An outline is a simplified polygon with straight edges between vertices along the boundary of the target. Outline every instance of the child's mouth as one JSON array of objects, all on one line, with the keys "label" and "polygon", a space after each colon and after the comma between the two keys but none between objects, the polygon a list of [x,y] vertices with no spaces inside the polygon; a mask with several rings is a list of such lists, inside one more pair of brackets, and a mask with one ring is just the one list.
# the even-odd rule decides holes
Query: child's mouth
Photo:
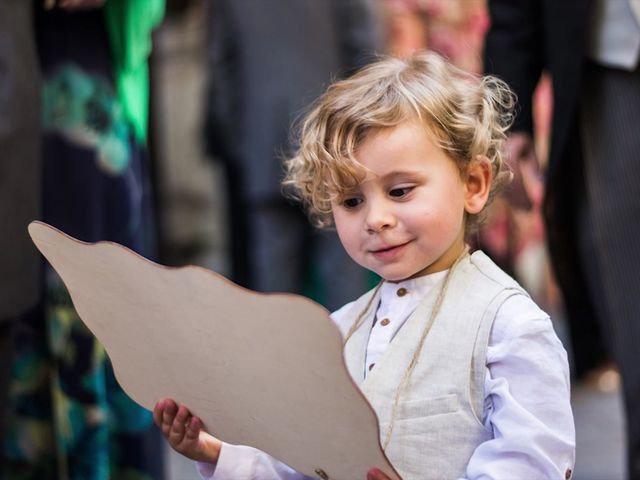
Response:
[{"label": "child's mouth", "polygon": [[393,258],[399,255],[408,243],[399,244],[394,246],[385,247],[375,250],[370,251],[374,257],[378,259],[384,260]]}]

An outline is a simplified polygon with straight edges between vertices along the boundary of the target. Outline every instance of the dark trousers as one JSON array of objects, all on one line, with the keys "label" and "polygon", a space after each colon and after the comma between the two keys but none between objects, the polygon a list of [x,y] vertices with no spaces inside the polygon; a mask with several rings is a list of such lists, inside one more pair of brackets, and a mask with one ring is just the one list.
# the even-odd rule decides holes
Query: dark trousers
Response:
[{"label": "dark trousers", "polygon": [[368,273],[350,258],[342,246],[336,232],[331,230],[315,230],[300,207],[287,203],[284,199],[252,205],[247,210],[251,243],[249,247],[249,254],[252,270],[252,288],[259,291],[270,292],[292,292],[310,296],[330,310],[334,310],[359,297],[368,289]]},{"label": "dark trousers", "polygon": [[314,229],[301,207],[282,197],[254,198],[248,194],[242,172],[230,162],[226,166],[227,198],[231,236],[232,280],[243,287],[262,292],[284,292],[301,294],[312,298],[332,311],[357,298],[371,287],[371,275],[350,258],[342,246],[336,232],[330,229],[321,231]]},{"label": "dark trousers", "polygon": [[613,356],[619,366],[622,376],[627,424],[629,479],[640,479],[640,348],[640,249],[636,246],[640,235],[640,189],[637,184],[640,177],[640,136],[637,129],[640,124],[640,68],[632,72],[589,65],[586,71],[581,118],[581,126],[584,150],[585,188],[585,207],[581,216],[583,235],[583,261],[591,286],[591,294],[602,301],[602,328],[608,338]]},{"label": "dark trousers", "polygon": [[0,441],[3,441],[5,434],[5,422],[8,409],[8,394],[10,383],[10,372],[13,349],[13,340],[15,332],[15,318],[0,320]]}]

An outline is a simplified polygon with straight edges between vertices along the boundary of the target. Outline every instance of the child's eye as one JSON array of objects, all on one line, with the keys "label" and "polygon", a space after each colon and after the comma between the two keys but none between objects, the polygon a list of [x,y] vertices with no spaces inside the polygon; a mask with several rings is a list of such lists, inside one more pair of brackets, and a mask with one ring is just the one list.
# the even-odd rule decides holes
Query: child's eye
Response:
[{"label": "child's eye", "polygon": [[342,204],[345,208],[350,209],[356,208],[358,206],[362,203],[362,199],[357,197],[349,197],[351,198],[347,198],[342,201]]},{"label": "child's eye", "polygon": [[403,197],[409,193],[413,188],[414,187],[403,187],[399,188],[395,188],[389,191],[389,196],[398,198]]}]

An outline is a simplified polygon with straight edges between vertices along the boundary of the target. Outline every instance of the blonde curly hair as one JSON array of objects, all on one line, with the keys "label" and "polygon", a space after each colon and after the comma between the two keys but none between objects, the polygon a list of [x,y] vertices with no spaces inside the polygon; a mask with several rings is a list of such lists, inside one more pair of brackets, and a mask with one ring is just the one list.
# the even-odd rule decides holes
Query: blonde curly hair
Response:
[{"label": "blonde curly hair", "polygon": [[[416,120],[428,130],[448,156],[455,162],[462,177],[473,159],[483,155],[492,167],[492,184],[488,205],[496,192],[510,180],[512,175],[505,161],[502,150],[507,131],[512,122],[515,96],[504,82],[492,76],[479,76],[460,70],[435,53],[423,52],[405,59],[385,57],[364,68],[350,78],[332,84],[318,100],[303,120],[299,129],[299,146],[294,156],[285,162],[286,174],[283,184],[286,193],[304,203],[316,227],[332,226],[331,202],[359,184],[366,174],[366,169],[355,159],[355,152],[368,135],[381,129],[396,127],[403,123]],[[481,213],[467,217],[467,231],[473,229],[480,221]]]}]

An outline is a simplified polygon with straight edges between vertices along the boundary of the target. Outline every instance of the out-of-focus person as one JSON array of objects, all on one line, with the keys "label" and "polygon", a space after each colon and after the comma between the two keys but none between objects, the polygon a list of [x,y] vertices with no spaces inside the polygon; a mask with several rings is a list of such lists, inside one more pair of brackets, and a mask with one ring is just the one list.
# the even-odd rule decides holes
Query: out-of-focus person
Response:
[{"label": "out-of-focus person", "polygon": [[[153,256],[153,231],[150,225],[150,194],[147,177],[146,146],[147,100],[147,60],[151,47],[151,30],[163,18],[164,0],[61,0],[57,2],[36,2],[35,29],[42,79],[42,190],[43,220],[84,241],[112,240],[127,246],[147,257]],[[3,441],[1,475],[9,479],[162,479],[162,439],[152,423],[150,414],[127,397],[116,382],[104,350],[80,320],[62,282],[50,266],[45,266],[38,307],[18,320],[11,371],[10,412]]]},{"label": "out-of-focus person", "polygon": [[392,54],[401,57],[405,57],[417,51],[424,50],[434,51],[444,56],[455,65],[468,71],[481,72],[481,52],[485,33],[488,27],[488,18],[484,0],[385,0],[389,49]]},{"label": "out-of-focus person", "polygon": [[550,251],[555,272],[562,290],[569,317],[576,371],[579,376],[599,364],[605,354],[603,345],[609,348],[621,371],[626,409],[629,478],[640,478],[640,355],[637,348],[640,338],[640,253],[635,245],[640,232],[636,219],[640,217],[640,201],[635,180],[640,176],[640,141],[632,128],[640,122],[640,70],[637,65],[640,54],[640,3],[636,0],[575,0],[560,2],[552,0],[489,0],[491,27],[486,44],[485,61],[487,72],[496,74],[508,82],[518,95],[520,107],[511,138],[513,154],[525,162],[531,157],[533,137],[531,96],[542,71],[548,69],[553,83],[553,119],[544,208]]},{"label": "out-of-focus person", "polygon": [[282,158],[290,152],[289,127],[303,112],[304,107],[318,96],[332,79],[351,72],[366,63],[381,47],[381,34],[376,2],[371,0],[272,0],[263,2],[247,0],[210,0],[209,80],[205,134],[210,155],[224,164],[226,170],[232,254],[232,279],[241,285],[260,291],[284,291],[310,294],[330,308],[335,308],[364,291],[367,286],[367,274],[347,257],[334,232],[314,233],[300,207],[289,202],[282,195],[280,183],[283,175]]},{"label": "out-of-focus person", "polygon": [[39,294],[39,257],[27,234],[27,224],[40,216],[40,193],[39,122],[40,102],[39,76],[33,27],[31,2],[22,0],[5,0],[0,3],[0,222],[2,234],[0,238],[0,438],[3,438],[13,339],[18,317],[35,304]]}]

